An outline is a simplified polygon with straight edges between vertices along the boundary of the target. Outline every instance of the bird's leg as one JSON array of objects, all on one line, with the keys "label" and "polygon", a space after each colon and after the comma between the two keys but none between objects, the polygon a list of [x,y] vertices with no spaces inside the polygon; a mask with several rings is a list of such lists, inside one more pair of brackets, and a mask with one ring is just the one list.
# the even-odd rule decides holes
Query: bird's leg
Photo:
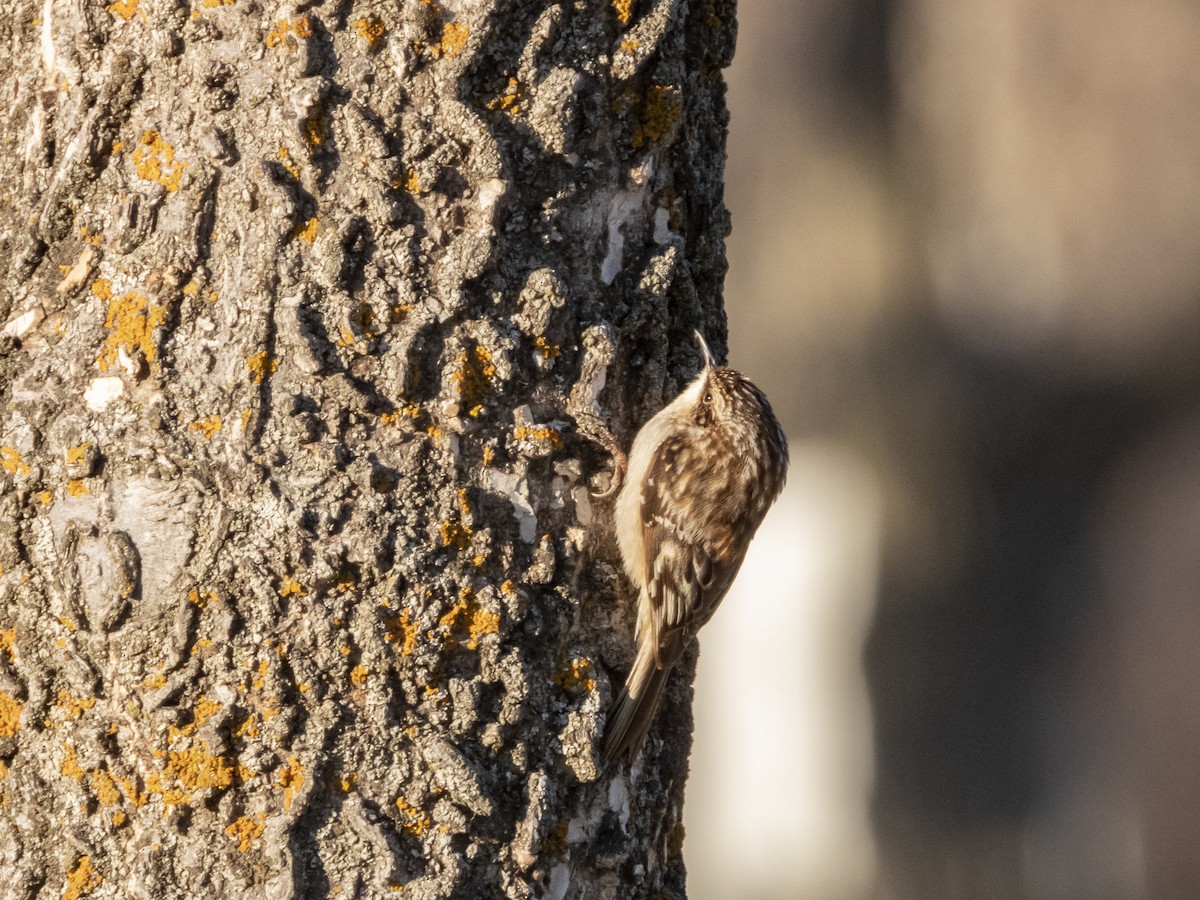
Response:
[{"label": "bird's leg", "polygon": [[613,462],[613,471],[609,486],[601,492],[592,491],[590,495],[601,500],[610,497],[620,490],[627,468],[627,458],[611,431],[599,416],[589,412],[582,411],[575,414],[580,434],[598,444],[611,455]]}]

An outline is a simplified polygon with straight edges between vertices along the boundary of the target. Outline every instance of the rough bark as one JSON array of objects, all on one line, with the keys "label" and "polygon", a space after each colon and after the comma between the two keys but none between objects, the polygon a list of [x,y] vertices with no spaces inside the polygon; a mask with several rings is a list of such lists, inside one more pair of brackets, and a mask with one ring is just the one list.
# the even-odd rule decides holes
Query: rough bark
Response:
[{"label": "rough bark", "polygon": [[4,55],[0,206],[0,464],[0,895],[15,897],[371,897],[682,896],[680,812],[690,729],[688,663],[639,767],[598,772],[603,712],[632,654],[632,619],[609,531],[610,502],[591,499],[608,461],[593,439],[607,422],[623,442],[696,365],[693,326],[722,341],[724,67],[733,51],[733,2],[558,3],[318,2],[276,5],[248,0],[13,0],[0,13]]}]

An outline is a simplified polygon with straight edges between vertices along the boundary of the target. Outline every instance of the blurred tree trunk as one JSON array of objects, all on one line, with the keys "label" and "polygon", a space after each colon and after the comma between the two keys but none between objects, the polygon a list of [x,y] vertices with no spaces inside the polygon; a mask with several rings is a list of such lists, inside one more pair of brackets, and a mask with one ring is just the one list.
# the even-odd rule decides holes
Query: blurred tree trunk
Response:
[{"label": "blurred tree trunk", "polygon": [[691,328],[721,336],[726,213],[720,201],[726,127],[721,69],[733,53],[733,2],[576,4],[377,2],[266,4],[252,0],[14,0],[0,12],[0,43],[7,51],[0,147],[0,388],[0,869],[5,897],[305,897],[682,896],[680,809],[691,725],[686,672],[637,770],[597,771],[603,712],[632,654],[632,619],[610,536],[610,503],[589,498],[609,461],[593,439],[607,420],[622,442],[696,367]]}]

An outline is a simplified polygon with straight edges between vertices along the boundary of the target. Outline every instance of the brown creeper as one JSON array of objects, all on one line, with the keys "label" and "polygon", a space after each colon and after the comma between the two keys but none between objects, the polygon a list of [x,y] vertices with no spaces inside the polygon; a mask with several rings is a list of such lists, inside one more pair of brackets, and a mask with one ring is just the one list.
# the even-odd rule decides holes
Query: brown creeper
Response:
[{"label": "brown creeper", "polygon": [[753,535],[784,484],[788,462],[787,441],[764,394],[742,374],[730,368],[716,366],[702,335],[696,333],[704,355],[704,368],[675,400],[657,413],[639,430],[628,458],[628,472],[616,503],[616,533],[626,571],[639,590],[636,657],[623,689],[609,714],[603,755],[608,760],[638,752],[655,714],[670,671],[702,625],[710,619],[736,576]]}]

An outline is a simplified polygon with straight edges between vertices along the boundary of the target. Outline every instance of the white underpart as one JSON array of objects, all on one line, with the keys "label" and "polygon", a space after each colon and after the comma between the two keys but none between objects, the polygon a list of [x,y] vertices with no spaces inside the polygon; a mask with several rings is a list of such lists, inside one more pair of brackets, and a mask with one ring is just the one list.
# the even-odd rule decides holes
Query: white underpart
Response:
[{"label": "white underpart", "polygon": [[618,814],[623,828],[628,823],[630,816],[630,797],[627,783],[623,777],[616,777],[610,782],[608,794],[608,804],[610,809]]},{"label": "white underpart", "polygon": [[636,436],[628,458],[628,466],[622,489],[616,504],[616,531],[621,552],[629,577],[640,586],[644,583],[645,563],[641,529],[642,486],[657,448],[675,427],[672,420],[677,410],[691,407],[699,400],[704,382],[703,371],[677,398],[661,410],[644,425]]}]

